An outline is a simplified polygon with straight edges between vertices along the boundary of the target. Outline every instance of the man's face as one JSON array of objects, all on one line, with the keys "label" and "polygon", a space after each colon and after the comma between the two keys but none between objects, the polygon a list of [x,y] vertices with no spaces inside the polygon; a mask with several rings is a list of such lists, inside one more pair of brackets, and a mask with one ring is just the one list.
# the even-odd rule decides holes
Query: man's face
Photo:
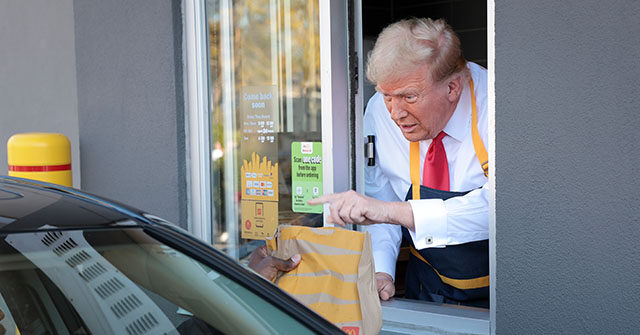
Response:
[{"label": "man's face", "polygon": [[427,65],[423,65],[410,75],[400,80],[389,82],[379,82],[376,88],[384,97],[384,101],[393,121],[399,126],[406,139],[412,142],[434,138],[446,125],[454,111],[457,103],[457,98],[453,100],[448,82],[433,83],[429,78]]}]

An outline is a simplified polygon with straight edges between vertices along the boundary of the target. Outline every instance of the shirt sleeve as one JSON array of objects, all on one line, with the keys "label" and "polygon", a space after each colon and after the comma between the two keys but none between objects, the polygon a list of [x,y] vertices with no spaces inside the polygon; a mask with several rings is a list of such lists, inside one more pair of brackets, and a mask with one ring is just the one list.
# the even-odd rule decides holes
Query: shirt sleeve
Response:
[{"label": "shirt sleeve", "polygon": [[[389,224],[375,224],[366,226],[364,230],[370,233],[371,237],[375,271],[387,273],[395,280],[395,268],[401,242],[402,238],[402,232],[400,226]],[[366,166],[364,175],[365,183],[365,194],[376,199],[384,201],[400,201],[392,188],[388,178],[381,169],[379,164],[372,166]],[[364,127],[365,135],[377,135],[373,114],[374,103],[369,102],[364,120]],[[377,152],[375,157],[380,157]]]},{"label": "shirt sleeve", "polygon": [[488,183],[484,183],[483,187],[472,191],[463,196],[453,197],[444,201],[440,199],[409,200],[413,213],[415,231],[408,230],[417,249],[432,247],[441,247],[481,240],[488,239]]},{"label": "shirt sleeve", "polygon": [[371,234],[372,239],[374,264],[375,272],[383,272],[389,274],[395,282],[395,273],[396,263],[402,238],[401,226],[389,224],[375,224],[373,225],[366,226],[365,230]]},{"label": "shirt sleeve", "polygon": [[[395,268],[402,237],[401,227],[397,225],[387,224],[375,224],[366,226],[364,230],[371,234],[372,247],[375,269],[376,272],[384,272],[390,275],[395,281]],[[365,183],[366,195],[384,201],[398,201],[387,178],[380,172],[377,166],[365,167]]]}]

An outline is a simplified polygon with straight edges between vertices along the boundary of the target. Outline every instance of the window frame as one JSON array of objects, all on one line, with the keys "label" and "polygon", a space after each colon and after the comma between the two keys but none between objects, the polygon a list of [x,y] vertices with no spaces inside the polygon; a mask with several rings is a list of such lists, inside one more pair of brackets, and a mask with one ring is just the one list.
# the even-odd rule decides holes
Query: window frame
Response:
[{"label": "window frame", "polygon": [[[363,166],[363,137],[350,135],[349,124],[355,122],[355,133],[361,132],[364,103],[362,98],[363,72],[362,38],[356,38],[354,46],[357,54],[357,87],[350,87],[347,74],[349,70],[348,61],[347,6],[344,1],[330,0],[320,0],[321,88],[323,155],[323,186],[325,193],[332,193],[354,188],[359,192],[364,192],[363,170],[351,166]],[[206,41],[204,1],[186,0],[183,2],[185,47],[185,95],[187,114],[186,130],[188,146],[187,177],[189,218],[187,230],[211,244],[211,205],[210,162],[208,106],[208,91]],[[484,317],[478,319],[478,334],[495,334],[496,306],[496,238],[495,145],[495,0],[487,0],[487,42],[489,137],[488,149],[489,155],[489,218],[490,306],[488,324],[488,329],[484,327]],[[383,320],[411,324],[401,316],[406,314],[392,312],[397,309],[407,308],[408,304],[384,302],[383,307]],[[455,306],[438,306],[429,309],[424,316],[436,322],[439,314],[462,319],[466,316],[450,315]],[[362,0],[353,0],[355,36],[361,36],[362,18],[361,14]],[[355,89],[355,115],[354,119],[348,119],[350,92]],[[399,320],[385,319],[385,315],[398,315]],[[344,147],[335,143],[350,143]],[[333,111],[345,111],[342,115]],[[328,204],[323,209],[328,213]],[[350,146],[356,146],[350,153]]]},{"label": "window frame", "polygon": [[187,229],[196,236],[208,243],[212,243],[212,228],[210,224],[212,218],[210,164],[211,158],[209,137],[210,125],[208,116],[209,100],[207,93],[209,84],[208,79],[206,47],[206,33],[204,1],[192,0],[183,1],[184,23],[183,31],[184,39],[184,57],[185,103],[186,151],[188,208]]}]

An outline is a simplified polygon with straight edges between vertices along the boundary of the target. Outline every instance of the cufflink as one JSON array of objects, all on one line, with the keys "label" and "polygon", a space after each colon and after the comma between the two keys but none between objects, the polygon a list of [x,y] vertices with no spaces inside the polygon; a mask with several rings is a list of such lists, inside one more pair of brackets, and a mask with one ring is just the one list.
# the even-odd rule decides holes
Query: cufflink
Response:
[{"label": "cufflink", "polygon": [[428,235],[430,236],[426,236],[425,239],[425,243],[427,244],[431,244],[433,243],[433,239],[432,236]]}]

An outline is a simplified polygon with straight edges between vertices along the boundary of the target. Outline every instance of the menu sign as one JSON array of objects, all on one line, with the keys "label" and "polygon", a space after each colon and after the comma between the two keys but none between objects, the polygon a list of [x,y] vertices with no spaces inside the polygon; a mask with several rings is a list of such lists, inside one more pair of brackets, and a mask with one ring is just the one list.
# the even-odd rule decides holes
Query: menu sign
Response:
[{"label": "menu sign", "polygon": [[274,144],[276,139],[278,109],[277,90],[277,86],[247,86],[242,89],[241,105],[242,117],[241,123],[242,129],[243,142],[249,142],[245,144]]},{"label": "menu sign", "polygon": [[264,239],[273,235],[277,227],[278,219],[278,163],[273,164],[266,157],[262,157],[254,152],[251,161],[245,160],[241,169],[242,198],[241,202],[242,238],[249,239]]},{"label": "menu sign", "polygon": [[264,239],[274,235],[278,222],[278,172],[276,135],[278,131],[278,102],[277,87],[272,85],[266,86],[246,86],[241,89],[239,109],[241,131],[240,152],[243,163],[241,170],[241,216],[242,224],[241,237],[247,239]]}]

